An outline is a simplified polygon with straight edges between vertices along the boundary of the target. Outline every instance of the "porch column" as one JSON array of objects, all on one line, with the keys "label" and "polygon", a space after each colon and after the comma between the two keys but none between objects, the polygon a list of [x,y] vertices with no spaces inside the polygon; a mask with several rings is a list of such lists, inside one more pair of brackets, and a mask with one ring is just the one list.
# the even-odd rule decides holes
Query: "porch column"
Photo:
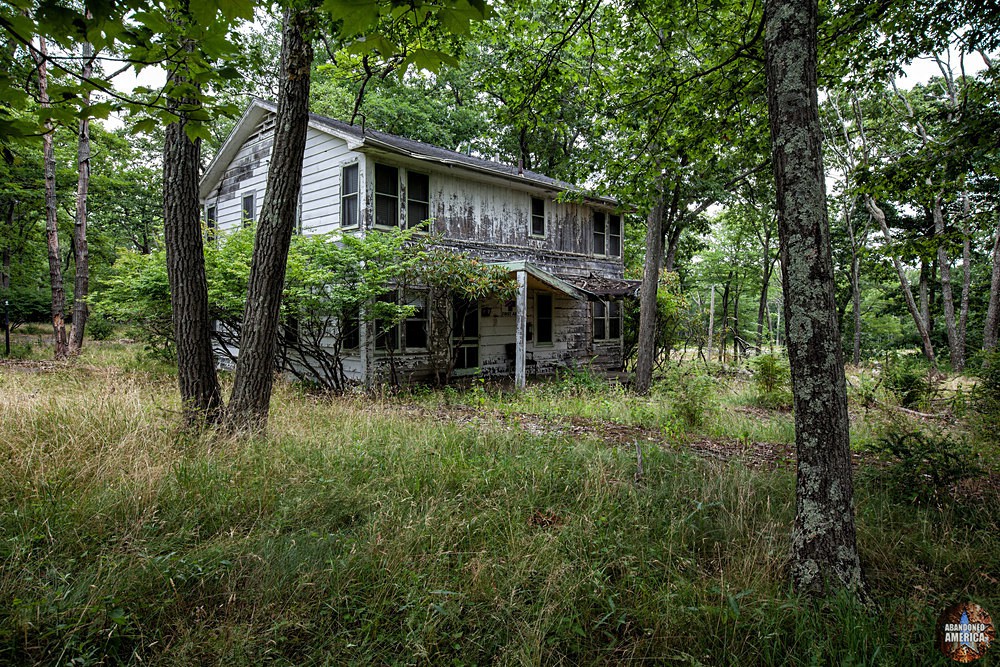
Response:
[{"label": "porch column", "polygon": [[519,389],[524,388],[526,379],[526,353],[527,293],[527,271],[521,270],[516,272],[518,290],[516,304],[515,349],[515,387]]}]

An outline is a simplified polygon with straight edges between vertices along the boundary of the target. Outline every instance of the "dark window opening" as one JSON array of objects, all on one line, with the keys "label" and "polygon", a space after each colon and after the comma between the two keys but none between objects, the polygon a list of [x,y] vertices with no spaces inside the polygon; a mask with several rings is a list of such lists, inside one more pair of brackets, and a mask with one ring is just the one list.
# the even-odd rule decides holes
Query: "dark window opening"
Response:
[{"label": "dark window opening", "polygon": [[607,254],[610,256],[619,257],[622,255],[622,225],[620,216],[616,215],[610,215],[608,229],[608,250]]},{"label": "dark window opening", "polygon": [[471,369],[479,367],[479,311],[478,302],[473,300],[455,299],[453,303],[453,343],[456,362],[455,369]]},{"label": "dark window opening", "polygon": [[429,175],[412,172],[407,173],[407,227],[414,227],[430,218],[430,201]]},{"label": "dark window opening", "polygon": [[593,217],[593,252],[597,255],[604,255],[606,251],[606,222],[605,213],[600,211],[595,211]]},{"label": "dark window opening", "polygon": [[543,199],[537,198],[531,198],[531,234],[535,236],[545,236],[545,203]]},{"label": "dark window opening", "polygon": [[244,227],[248,226],[256,221],[255,200],[254,192],[243,194],[242,201],[242,223]]},{"label": "dark window opening", "polygon": [[553,299],[551,294],[547,293],[538,293],[535,298],[536,316],[536,326],[537,330],[536,339],[536,344],[549,344],[553,342]]},{"label": "dark window opening", "polygon": [[394,227],[399,225],[398,168],[375,163],[375,224],[379,226]]},{"label": "dark window opening", "polygon": [[617,340],[621,338],[622,318],[621,301],[598,301],[593,303],[593,341],[612,340]]},{"label": "dark window opening", "polygon": [[359,214],[358,209],[359,175],[357,163],[343,167],[342,171],[341,216],[341,227],[351,228],[358,226]]},{"label": "dark window opening", "polygon": [[355,308],[346,313],[338,325],[341,327],[341,343],[342,349],[349,350],[357,350],[360,346],[360,315],[359,310]]},{"label": "dark window opening", "polygon": [[206,208],[206,237],[209,242],[215,241],[218,226],[217,217],[217,206],[213,205]]}]

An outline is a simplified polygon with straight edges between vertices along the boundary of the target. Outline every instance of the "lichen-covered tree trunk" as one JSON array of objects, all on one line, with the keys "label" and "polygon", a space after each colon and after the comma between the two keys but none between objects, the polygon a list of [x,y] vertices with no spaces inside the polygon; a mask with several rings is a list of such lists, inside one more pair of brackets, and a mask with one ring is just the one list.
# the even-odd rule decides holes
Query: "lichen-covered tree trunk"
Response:
[{"label": "lichen-covered tree trunk", "polygon": [[995,350],[1000,334],[1000,224],[998,224],[994,238],[994,243],[992,251],[992,264],[991,285],[983,338],[983,350],[988,352]]},{"label": "lichen-covered tree trunk", "polygon": [[[54,335],[54,355],[57,360],[66,359],[68,352],[68,347],[65,323],[65,295],[58,238],[58,227],[56,185],[56,166],[53,141],[54,128],[51,121],[46,121],[43,137],[43,152],[45,195],[46,233],[51,291],[51,313]],[[44,37],[39,37],[38,53],[34,54],[37,69],[40,106],[44,109],[51,107],[48,92],[47,61],[47,45]]]},{"label": "lichen-covered tree trunk", "polygon": [[664,214],[664,201],[661,189],[655,203],[647,218],[646,250],[640,296],[640,319],[637,354],[635,388],[638,393],[647,393],[651,387],[653,366],[655,361],[656,347],[657,292],[659,284],[659,277],[664,257],[664,236],[662,228],[662,222]]},{"label": "lichen-covered tree trunk", "polygon": [[[191,141],[185,128],[188,121],[186,109],[191,100],[168,98],[168,106],[179,118],[165,127],[163,185],[164,207],[164,237],[178,365],[178,378],[184,420],[190,427],[216,421],[222,404],[211,341],[211,334],[198,187],[200,163],[200,140]],[[168,76],[168,87],[185,84],[183,77],[175,72]]]},{"label": "lichen-covered tree trunk", "polygon": [[286,8],[283,22],[280,87],[274,133],[274,145],[269,165],[265,196],[256,235],[233,390],[226,420],[233,429],[264,430],[266,426],[275,370],[275,360],[281,299],[291,238],[294,230],[308,125],[310,78],[313,50],[306,36],[306,13]]},{"label": "lichen-covered tree trunk", "polygon": [[[87,239],[87,206],[90,178],[90,160],[91,154],[89,118],[85,116],[79,121],[78,146],[78,175],[76,209],[73,240],[75,265],[74,292],[72,324],[69,339],[69,354],[78,355],[82,348],[86,323],[89,313],[87,302],[89,291],[89,257]],[[86,81],[93,75],[94,50],[90,43],[83,43],[83,62],[81,74]],[[90,104],[90,94],[89,89],[83,96],[84,109]]]},{"label": "lichen-covered tree trunk", "polygon": [[765,42],[768,103],[782,261],[786,339],[791,367],[794,399],[797,461],[796,514],[792,537],[791,574],[796,590],[822,595],[841,588],[862,592],[862,576],[856,544],[846,387],[835,298],[834,281],[817,102],[817,0],[768,0],[765,5]]}]

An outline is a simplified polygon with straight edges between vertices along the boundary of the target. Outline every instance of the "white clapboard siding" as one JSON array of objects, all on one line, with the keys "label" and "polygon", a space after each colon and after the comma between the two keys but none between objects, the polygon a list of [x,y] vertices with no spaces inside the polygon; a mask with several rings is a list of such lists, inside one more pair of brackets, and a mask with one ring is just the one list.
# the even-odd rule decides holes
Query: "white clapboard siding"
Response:
[{"label": "white clapboard siding", "polygon": [[314,128],[309,128],[303,170],[301,205],[301,229],[303,234],[320,234],[332,231],[340,226],[340,196],[341,168],[346,164],[361,161],[361,155],[348,149],[346,142],[342,139],[331,136]]}]

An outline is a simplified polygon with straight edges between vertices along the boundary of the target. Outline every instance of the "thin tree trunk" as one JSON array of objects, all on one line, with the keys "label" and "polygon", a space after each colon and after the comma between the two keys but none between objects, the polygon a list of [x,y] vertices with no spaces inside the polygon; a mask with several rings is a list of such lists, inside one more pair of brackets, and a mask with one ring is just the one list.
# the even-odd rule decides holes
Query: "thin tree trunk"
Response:
[{"label": "thin tree trunk", "polygon": [[[893,256],[892,260],[902,289],[907,307],[917,327],[922,343],[924,355],[932,365],[936,365],[933,347],[928,330],[915,301],[901,262],[897,257]],[[879,225],[887,244],[893,243],[886,221],[884,213],[871,196],[866,196],[865,200],[866,208]]]},{"label": "thin tree trunk", "polygon": [[[75,264],[74,295],[72,325],[69,338],[69,354],[77,355],[82,349],[86,324],[89,314],[87,300],[89,293],[89,260],[87,236],[87,203],[90,179],[90,159],[91,155],[89,118],[85,115],[79,122],[78,149],[78,175],[76,209],[73,240]],[[90,79],[93,72],[94,48],[86,41],[83,45],[83,56],[82,75],[84,79]],[[84,93],[83,100],[84,112],[90,104],[90,94],[89,90]]]},{"label": "thin tree trunk", "polygon": [[719,355],[720,363],[726,364],[726,340],[728,332],[729,318],[729,298],[733,272],[730,271],[724,286],[722,299],[723,303],[722,324],[722,330],[720,336]]},{"label": "thin tree trunk", "polygon": [[949,353],[952,369],[959,372],[964,365],[964,352],[959,343],[956,325],[954,302],[951,280],[951,264],[944,241],[945,227],[941,196],[937,195],[934,200],[933,207],[934,232],[938,242],[937,253],[938,264],[940,265],[940,281],[942,298],[949,349]]},{"label": "thin tree trunk", "polygon": [[278,328],[288,252],[294,228],[308,125],[310,78],[313,51],[306,35],[306,13],[286,8],[283,25],[281,62],[282,71],[274,133],[274,147],[269,165],[265,196],[256,236],[233,391],[227,417],[231,427],[263,431],[266,427],[274,376]]},{"label": "thin tree trunk", "polygon": [[2,251],[0,251],[0,289],[4,294],[5,299],[7,296],[7,292],[10,288],[10,282],[12,255],[10,246],[11,242],[9,235],[13,233],[13,228],[16,205],[15,199],[11,198],[7,203],[7,208],[5,218],[7,229],[6,234],[0,235],[0,239],[3,243]]},{"label": "thin tree trunk", "polygon": [[794,587],[800,592],[825,594],[841,587],[863,595],[862,577],[856,542],[846,386],[838,322],[822,154],[822,140],[817,101],[818,0],[767,0],[765,7],[765,44],[768,104],[781,246],[786,336],[792,375],[797,457],[796,514],[792,537],[791,572]]},{"label": "thin tree trunk", "polygon": [[766,314],[766,305],[771,275],[773,268],[774,261],[770,254],[770,229],[764,235],[762,266],[762,282],[760,295],[758,304],[757,325],[757,347],[763,348],[764,322]]},{"label": "thin tree trunk", "polygon": [[[60,259],[56,190],[56,164],[54,154],[53,138],[54,130],[52,122],[47,119],[43,139],[43,147],[46,223],[46,232],[51,291],[51,313],[54,335],[54,355],[57,360],[65,359],[68,352],[67,337],[65,325],[65,296]],[[45,38],[40,36],[38,54],[34,54],[38,75],[39,99],[42,109],[51,108],[48,92],[47,67],[47,47]]]},{"label": "thin tree trunk", "polygon": [[918,289],[920,316],[926,328],[930,330],[931,326],[929,296],[930,267],[927,259],[921,256],[920,263],[920,269]]},{"label": "thin tree trunk", "polygon": [[640,294],[640,321],[637,352],[635,390],[642,394],[648,393],[652,382],[652,373],[655,360],[656,343],[657,294],[664,250],[664,236],[662,228],[664,213],[664,201],[661,182],[657,182],[658,193],[656,203],[647,218],[646,250],[643,276]]},{"label": "thin tree trunk", "polygon": [[851,281],[853,316],[853,330],[852,363],[856,366],[860,364],[861,337],[862,328],[861,315],[860,280],[859,258],[856,249],[852,249],[851,274],[850,281]]},{"label": "thin tree trunk", "polygon": [[711,363],[712,357],[712,353],[714,329],[715,287],[714,283],[711,287],[711,292],[709,314],[708,342],[707,349],[707,361]]},{"label": "thin tree trunk", "polygon": [[957,343],[961,350],[961,367],[954,369],[958,372],[964,371],[964,365],[966,361],[966,344],[971,278],[971,232],[969,228],[970,210],[970,203],[967,191],[963,193],[963,249],[962,288],[960,300],[960,311],[957,329]]},{"label": "thin tree trunk", "polygon": [[[172,314],[178,361],[178,378],[184,421],[189,427],[215,422],[222,407],[222,400],[213,353],[198,189],[200,162],[200,140],[193,141],[187,136],[188,112],[193,100],[168,97],[168,107],[179,119],[165,127],[163,184],[164,192],[164,240],[171,297]],[[168,76],[168,88],[187,84],[182,74],[174,72]]]},{"label": "thin tree trunk", "polygon": [[1000,331],[1000,224],[998,224],[994,239],[992,254],[992,263],[991,286],[986,318],[984,326],[983,345],[983,350],[990,353],[996,348]]}]

